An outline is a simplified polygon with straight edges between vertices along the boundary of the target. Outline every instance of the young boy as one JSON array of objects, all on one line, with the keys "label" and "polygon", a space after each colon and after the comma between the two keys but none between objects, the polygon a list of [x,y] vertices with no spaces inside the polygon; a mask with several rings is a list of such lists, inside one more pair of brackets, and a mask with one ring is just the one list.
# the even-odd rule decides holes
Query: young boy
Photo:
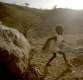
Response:
[{"label": "young boy", "polygon": [[49,47],[51,42],[55,42],[51,45],[53,45],[50,50],[51,50],[51,51],[53,54],[53,56],[51,57],[46,65],[47,66],[49,66],[53,59],[56,58],[56,54],[58,54],[58,53],[62,55],[64,59],[66,64],[69,66],[68,62],[66,58],[66,56],[64,52],[62,50],[63,44],[62,46],[63,41],[64,41],[62,36],[63,34],[63,26],[56,26],[56,30],[55,28],[56,32],[55,36],[54,36],[50,38],[49,37],[45,44],[43,48],[44,51],[47,47]]}]

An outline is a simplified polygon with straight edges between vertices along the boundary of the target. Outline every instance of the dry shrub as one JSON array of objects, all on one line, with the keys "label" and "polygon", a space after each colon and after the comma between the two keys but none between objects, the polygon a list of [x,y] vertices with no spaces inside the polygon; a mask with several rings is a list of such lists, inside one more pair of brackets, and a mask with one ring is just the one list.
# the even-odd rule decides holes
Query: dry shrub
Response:
[{"label": "dry shrub", "polygon": [[26,72],[25,72],[23,76],[23,80],[44,80],[43,74],[42,76],[38,71],[37,71],[33,65],[29,65],[29,67],[28,67]]},{"label": "dry shrub", "polygon": [[44,80],[44,78],[45,78],[47,73],[45,71],[47,71],[46,68],[44,69],[44,73],[42,73],[42,74],[35,69],[35,66],[31,65],[30,64],[23,76],[23,80]]}]

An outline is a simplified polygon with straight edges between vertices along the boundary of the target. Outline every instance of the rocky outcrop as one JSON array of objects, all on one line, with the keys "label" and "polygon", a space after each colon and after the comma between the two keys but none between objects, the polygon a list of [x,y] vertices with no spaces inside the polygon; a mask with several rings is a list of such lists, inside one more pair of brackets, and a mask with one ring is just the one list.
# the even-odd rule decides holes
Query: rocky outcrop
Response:
[{"label": "rocky outcrop", "polygon": [[21,33],[15,29],[9,28],[5,26],[0,24],[0,65],[2,62],[5,66],[5,68],[8,68],[6,69],[12,73],[16,74],[17,75],[22,75],[26,70],[28,66],[29,53],[30,53],[31,48],[29,43]]}]

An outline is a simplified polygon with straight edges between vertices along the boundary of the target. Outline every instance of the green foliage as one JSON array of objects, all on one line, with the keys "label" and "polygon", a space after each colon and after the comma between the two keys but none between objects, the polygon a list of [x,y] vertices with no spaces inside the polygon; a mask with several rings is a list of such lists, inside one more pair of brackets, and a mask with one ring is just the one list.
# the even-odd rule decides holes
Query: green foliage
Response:
[{"label": "green foliage", "polygon": [[2,18],[7,16],[8,14],[7,15],[7,10],[6,6],[1,3],[0,4],[0,19],[2,19]]}]

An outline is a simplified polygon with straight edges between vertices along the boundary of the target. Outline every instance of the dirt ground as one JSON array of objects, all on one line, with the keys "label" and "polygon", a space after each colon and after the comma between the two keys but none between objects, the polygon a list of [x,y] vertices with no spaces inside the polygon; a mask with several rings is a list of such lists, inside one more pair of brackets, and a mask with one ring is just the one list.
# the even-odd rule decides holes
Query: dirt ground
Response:
[{"label": "dirt ground", "polygon": [[[83,65],[81,64],[77,66],[73,65],[72,62],[70,62],[72,58],[76,57],[76,54],[74,53],[67,52],[69,53],[65,53],[69,63],[71,64],[71,67],[68,68],[65,63],[63,58],[62,55],[58,54],[57,55],[56,59],[54,59],[51,63],[51,64],[48,68],[47,75],[45,79],[46,80],[83,80]],[[44,69],[45,66],[49,59],[51,58],[52,54],[50,51],[42,51],[42,48],[45,41],[39,40],[41,41],[34,41],[34,43],[32,45],[35,51],[33,53],[33,57],[31,61],[31,62],[35,67],[38,71],[38,72],[43,73]],[[82,56],[83,59],[83,54],[81,54]],[[76,64],[78,64],[77,61]]]}]

